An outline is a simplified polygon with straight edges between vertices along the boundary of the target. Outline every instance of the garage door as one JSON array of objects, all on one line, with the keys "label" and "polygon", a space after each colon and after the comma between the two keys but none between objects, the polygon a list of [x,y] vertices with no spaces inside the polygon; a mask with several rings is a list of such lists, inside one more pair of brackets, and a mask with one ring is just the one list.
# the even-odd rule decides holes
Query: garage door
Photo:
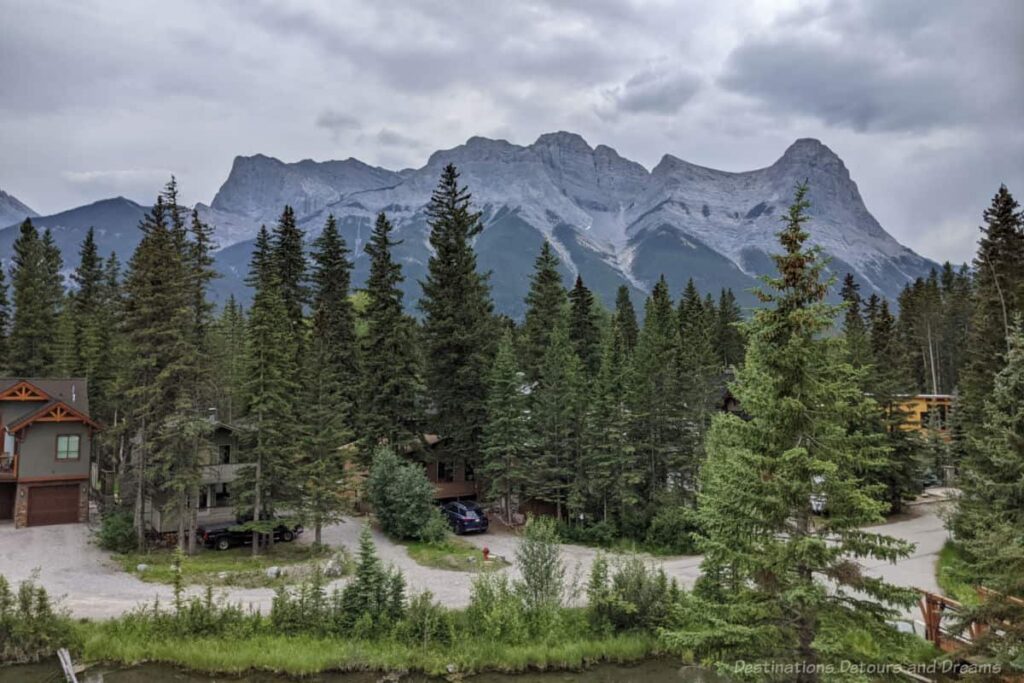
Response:
[{"label": "garage door", "polygon": [[29,489],[28,512],[28,526],[37,526],[54,524],[73,523],[78,521],[80,484],[58,485],[36,486]]}]

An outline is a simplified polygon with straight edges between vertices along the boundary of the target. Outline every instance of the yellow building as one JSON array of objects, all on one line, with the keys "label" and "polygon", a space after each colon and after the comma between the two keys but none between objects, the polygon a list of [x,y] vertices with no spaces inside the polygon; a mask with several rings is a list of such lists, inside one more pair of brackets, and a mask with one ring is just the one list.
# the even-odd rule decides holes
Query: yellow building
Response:
[{"label": "yellow building", "polygon": [[905,416],[904,429],[911,431],[919,431],[929,429],[934,423],[940,434],[947,435],[949,427],[949,419],[951,414],[954,397],[948,394],[919,394],[899,396],[899,405]]}]

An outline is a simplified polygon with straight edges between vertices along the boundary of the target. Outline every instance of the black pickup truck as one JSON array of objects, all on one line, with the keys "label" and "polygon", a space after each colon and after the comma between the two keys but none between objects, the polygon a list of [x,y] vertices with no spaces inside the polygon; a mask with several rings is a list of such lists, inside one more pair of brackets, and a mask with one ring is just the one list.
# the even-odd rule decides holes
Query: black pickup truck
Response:
[{"label": "black pickup truck", "polygon": [[[235,546],[252,545],[252,532],[241,528],[239,522],[229,522],[197,528],[197,534],[205,547],[220,550],[226,550]],[[275,527],[273,534],[274,542],[290,542],[303,533],[302,525],[281,523]]]}]

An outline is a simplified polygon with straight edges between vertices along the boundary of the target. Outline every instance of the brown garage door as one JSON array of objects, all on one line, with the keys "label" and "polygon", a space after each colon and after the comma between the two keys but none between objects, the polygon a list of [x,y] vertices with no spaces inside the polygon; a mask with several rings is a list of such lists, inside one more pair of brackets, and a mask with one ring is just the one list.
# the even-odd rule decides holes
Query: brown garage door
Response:
[{"label": "brown garage door", "polygon": [[78,522],[79,498],[80,484],[58,485],[35,486],[29,490],[28,511],[28,526],[36,526]]}]

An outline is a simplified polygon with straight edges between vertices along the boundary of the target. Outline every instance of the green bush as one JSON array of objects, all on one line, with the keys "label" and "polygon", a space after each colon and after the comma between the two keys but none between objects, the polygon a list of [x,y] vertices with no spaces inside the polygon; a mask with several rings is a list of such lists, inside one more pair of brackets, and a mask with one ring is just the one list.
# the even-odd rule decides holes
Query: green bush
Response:
[{"label": "green bush", "polygon": [[523,602],[518,592],[505,574],[480,574],[473,581],[470,603],[465,615],[468,623],[482,639],[496,643],[517,644],[525,642],[530,636]]},{"label": "green bush", "polygon": [[661,507],[651,521],[646,534],[645,543],[661,552],[671,554],[692,554],[696,552],[696,541],[699,530],[695,512],[691,508],[675,505]]},{"label": "green bush", "polygon": [[565,584],[565,567],[560,555],[560,540],[555,522],[549,517],[534,517],[529,520],[525,528],[524,537],[516,550],[516,562],[522,578],[517,584],[517,589],[521,596],[528,612],[538,612],[561,606]]},{"label": "green bush", "polygon": [[46,590],[30,579],[20,583],[17,591],[13,591],[4,576],[0,575],[0,664],[34,662],[53,655],[58,648],[74,646],[75,634],[68,616],[54,607]]},{"label": "green bush", "polygon": [[619,532],[617,526],[612,521],[599,521],[588,525],[561,523],[558,528],[559,534],[564,541],[605,548],[611,547],[619,538]]},{"label": "green bush", "polygon": [[405,615],[398,628],[398,634],[400,641],[426,648],[439,645],[449,645],[454,639],[454,626],[451,614],[445,607],[433,600],[433,594],[429,591],[425,591],[410,600]]},{"label": "green bush", "polygon": [[101,525],[96,535],[97,544],[103,549],[122,554],[137,551],[137,540],[132,513],[124,510],[114,510],[103,514],[101,521]]},{"label": "green bush", "polygon": [[674,580],[669,581],[663,569],[653,567],[634,555],[620,559],[612,564],[602,554],[593,563],[587,588],[588,598],[588,618],[593,628],[600,633],[634,630],[654,631],[666,625],[673,605],[679,600],[680,592]]},{"label": "green bush", "polygon": [[406,461],[385,446],[375,450],[366,486],[367,496],[384,531],[399,540],[429,540],[428,536],[436,536],[438,528],[435,521],[438,513],[434,501],[434,488],[420,465]]}]

